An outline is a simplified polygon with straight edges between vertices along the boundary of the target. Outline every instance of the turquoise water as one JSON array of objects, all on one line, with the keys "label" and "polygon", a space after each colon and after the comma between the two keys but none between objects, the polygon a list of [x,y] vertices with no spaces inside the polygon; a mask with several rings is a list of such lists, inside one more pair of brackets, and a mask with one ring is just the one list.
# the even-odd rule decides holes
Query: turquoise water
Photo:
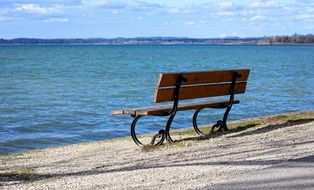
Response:
[{"label": "turquoise water", "polygon": [[[285,112],[314,109],[314,74],[314,46],[240,46],[168,45],[166,46],[0,46],[0,154],[23,151],[36,148],[43,148],[66,144],[107,139],[129,135],[129,126],[132,118],[128,116],[112,116],[111,111],[117,109],[151,105],[156,81],[160,72],[172,72],[240,68],[250,68],[251,72],[246,94],[235,96],[241,100],[241,104],[234,106],[228,120],[234,120]],[[151,117],[140,121],[139,133],[150,133],[158,130],[165,124],[166,118]],[[174,121],[173,128],[191,127],[192,112],[180,112]],[[223,112],[219,110],[209,110],[201,116],[200,123],[213,122],[222,116]]]}]

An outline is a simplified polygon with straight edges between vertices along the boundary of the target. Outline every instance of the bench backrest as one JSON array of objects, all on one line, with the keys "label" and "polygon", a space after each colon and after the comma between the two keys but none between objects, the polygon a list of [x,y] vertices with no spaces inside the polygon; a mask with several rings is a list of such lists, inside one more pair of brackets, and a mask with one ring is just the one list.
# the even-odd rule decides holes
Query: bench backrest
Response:
[{"label": "bench backrest", "polygon": [[161,102],[174,101],[173,96],[177,80],[180,75],[184,76],[187,80],[181,83],[180,93],[179,96],[179,100],[200,98],[217,96],[230,95],[231,91],[230,92],[232,82],[233,74],[236,73],[240,74],[239,78],[237,78],[234,91],[234,94],[244,93],[246,89],[247,80],[249,75],[250,69],[240,69],[238,70],[229,70],[207,71],[192,72],[170,73],[161,73],[157,85],[155,93],[154,102]]}]

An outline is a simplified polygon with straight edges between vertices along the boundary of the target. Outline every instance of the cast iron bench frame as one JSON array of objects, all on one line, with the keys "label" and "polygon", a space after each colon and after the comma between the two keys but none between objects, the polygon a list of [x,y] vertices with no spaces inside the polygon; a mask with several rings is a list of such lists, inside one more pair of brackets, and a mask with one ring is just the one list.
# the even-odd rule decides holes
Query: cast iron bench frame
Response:
[{"label": "cast iron bench frame", "polygon": [[[246,89],[246,85],[250,70],[248,69],[238,69],[236,70],[204,71],[173,73],[161,73],[157,85],[154,101],[156,103],[174,101],[172,106],[138,108],[113,111],[112,114],[127,114],[134,118],[131,124],[131,135],[134,142],[139,146],[143,145],[136,136],[135,128],[138,120],[144,116],[169,116],[165,129],[161,129],[152,139],[150,145],[155,146],[161,145],[166,140],[169,144],[174,142],[170,135],[170,128],[177,111],[181,111],[194,109],[196,110],[193,116],[192,121],[193,127],[197,134],[202,135],[206,135],[198,128],[197,121],[197,115],[205,108],[226,108],[222,120],[218,120],[211,128],[212,133],[217,126],[219,131],[228,131],[227,122],[228,115],[233,105],[241,102],[238,100],[234,100],[234,95],[237,94],[244,93]],[[209,101],[179,105],[179,100],[209,97],[224,96],[229,95],[229,100],[219,101]],[[157,138],[161,139],[155,143],[155,142]]]}]

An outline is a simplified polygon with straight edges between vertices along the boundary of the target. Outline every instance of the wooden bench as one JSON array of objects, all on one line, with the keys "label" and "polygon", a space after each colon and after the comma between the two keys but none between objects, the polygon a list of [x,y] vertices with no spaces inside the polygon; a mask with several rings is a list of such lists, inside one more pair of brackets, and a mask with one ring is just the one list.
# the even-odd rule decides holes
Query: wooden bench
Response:
[{"label": "wooden bench", "polygon": [[[135,143],[139,146],[143,145],[136,136],[135,129],[136,124],[139,119],[144,116],[169,116],[165,129],[160,130],[152,139],[151,145],[156,146],[162,144],[166,140],[170,143],[174,142],[169,134],[171,125],[177,111],[193,110],[192,109],[196,110],[192,118],[193,127],[198,135],[204,135],[198,127],[197,124],[197,117],[200,111],[205,108],[226,108],[224,115],[222,120],[218,120],[216,124],[212,127],[211,132],[215,127],[219,127],[218,130],[228,130],[227,123],[227,118],[233,104],[237,104],[241,101],[234,99],[234,94],[239,94],[245,92],[250,69],[239,69],[237,70],[202,71],[196,72],[166,73],[161,73],[157,85],[154,98],[154,103],[167,102],[172,102],[172,105],[168,106],[156,106],[141,108],[126,109],[114,111],[111,114],[126,114],[131,115],[134,119],[131,125],[131,135]],[[225,100],[212,100],[202,101],[195,103],[188,103],[180,104],[179,101],[182,100],[221,96],[226,96],[226,95],[230,96]],[[156,139],[159,139],[156,143]]]}]

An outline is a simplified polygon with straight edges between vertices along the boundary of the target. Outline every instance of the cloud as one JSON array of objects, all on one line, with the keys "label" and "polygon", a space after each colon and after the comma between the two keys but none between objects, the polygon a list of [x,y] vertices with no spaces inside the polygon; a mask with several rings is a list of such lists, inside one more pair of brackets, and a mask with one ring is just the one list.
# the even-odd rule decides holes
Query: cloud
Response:
[{"label": "cloud", "polygon": [[114,15],[118,15],[120,13],[119,10],[113,10],[110,12]]},{"label": "cloud", "polygon": [[230,17],[235,16],[238,14],[236,12],[230,11],[220,11],[222,12],[218,12],[212,15],[215,15],[213,16],[224,17]]},{"label": "cloud", "polygon": [[[29,20],[27,21],[44,22],[64,22],[67,20],[63,19],[67,16],[64,16],[63,7],[59,5],[47,6],[31,3],[27,3],[25,4],[15,4],[2,8],[0,8],[0,17],[2,18],[0,21],[14,21],[18,20],[20,21],[24,21]],[[23,1],[18,1],[21,2]]]},{"label": "cloud", "polygon": [[314,25],[310,26],[307,26],[306,29],[314,29]]},{"label": "cloud", "polygon": [[240,36],[239,33],[235,32],[230,33],[232,34],[226,33],[222,33],[218,36],[221,38],[231,37]]},{"label": "cloud", "polygon": [[8,13],[9,9],[2,9],[4,8],[0,9],[0,15],[2,15]]},{"label": "cloud", "polygon": [[181,8],[173,7],[167,7],[159,8],[159,12],[174,14],[186,14],[193,13],[202,12],[202,9],[198,9],[193,7],[189,7],[190,6]]},{"label": "cloud", "polygon": [[61,12],[59,8],[55,7],[43,7],[36,4],[20,4],[22,5],[17,5],[16,8],[13,9],[13,11],[25,13],[37,14],[42,15],[47,15],[56,13],[60,13]]},{"label": "cloud", "polygon": [[252,17],[248,20],[255,21],[259,20],[263,20],[267,17],[261,15],[257,15]]},{"label": "cloud", "polygon": [[314,6],[312,5],[314,5],[314,1],[312,0],[296,0],[298,4],[299,3],[309,6],[308,5]]},{"label": "cloud", "polygon": [[88,7],[93,8],[97,8],[114,9],[121,9],[126,8],[126,4],[121,2],[117,2],[116,0],[116,2],[109,0],[83,0],[82,3],[82,5]]},{"label": "cloud", "polygon": [[188,21],[184,22],[184,25],[194,25],[196,23],[193,21]]},{"label": "cloud", "polygon": [[170,8],[169,11],[169,13],[174,14],[179,13],[181,11],[177,8]]},{"label": "cloud", "polygon": [[297,15],[296,18],[302,20],[314,20],[314,14],[299,14],[301,15]]},{"label": "cloud", "polygon": [[194,4],[183,6],[185,7],[163,7],[160,9],[167,10],[168,13],[173,14],[180,14],[199,13],[206,13],[210,12],[213,13],[230,10],[235,9],[236,7],[234,3],[230,1],[231,2],[224,1],[226,2],[212,3]]},{"label": "cloud", "polygon": [[104,0],[82,0],[82,6],[88,7],[90,8],[94,8],[113,9],[118,9],[137,10],[149,10],[160,9],[165,8],[159,4],[155,3],[150,3],[139,1],[122,1]]},{"label": "cloud", "polygon": [[230,1],[231,2],[221,2],[213,5],[216,7],[220,9],[230,9],[234,7],[234,3]]},{"label": "cloud", "polygon": [[77,5],[81,4],[81,2],[76,0],[1,0],[0,8],[2,6],[8,7],[9,6],[20,4],[36,4],[44,6],[57,5],[55,4],[69,6]]},{"label": "cloud", "polygon": [[67,18],[50,18],[40,21],[45,23],[58,22],[64,22],[62,23],[67,22],[70,20]]},{"label": "cloud", "polygon": [[11,19],[10,17],[4,17],[0,16],[0,22],[3,21],[7,21]]},{"label": "cloud", "polygon": [[267,1],[257,1],[253,2],[247,6],[250,8],[257,9],[273,8],[277,7],[278,6],[275,0],[269,0]]}]

